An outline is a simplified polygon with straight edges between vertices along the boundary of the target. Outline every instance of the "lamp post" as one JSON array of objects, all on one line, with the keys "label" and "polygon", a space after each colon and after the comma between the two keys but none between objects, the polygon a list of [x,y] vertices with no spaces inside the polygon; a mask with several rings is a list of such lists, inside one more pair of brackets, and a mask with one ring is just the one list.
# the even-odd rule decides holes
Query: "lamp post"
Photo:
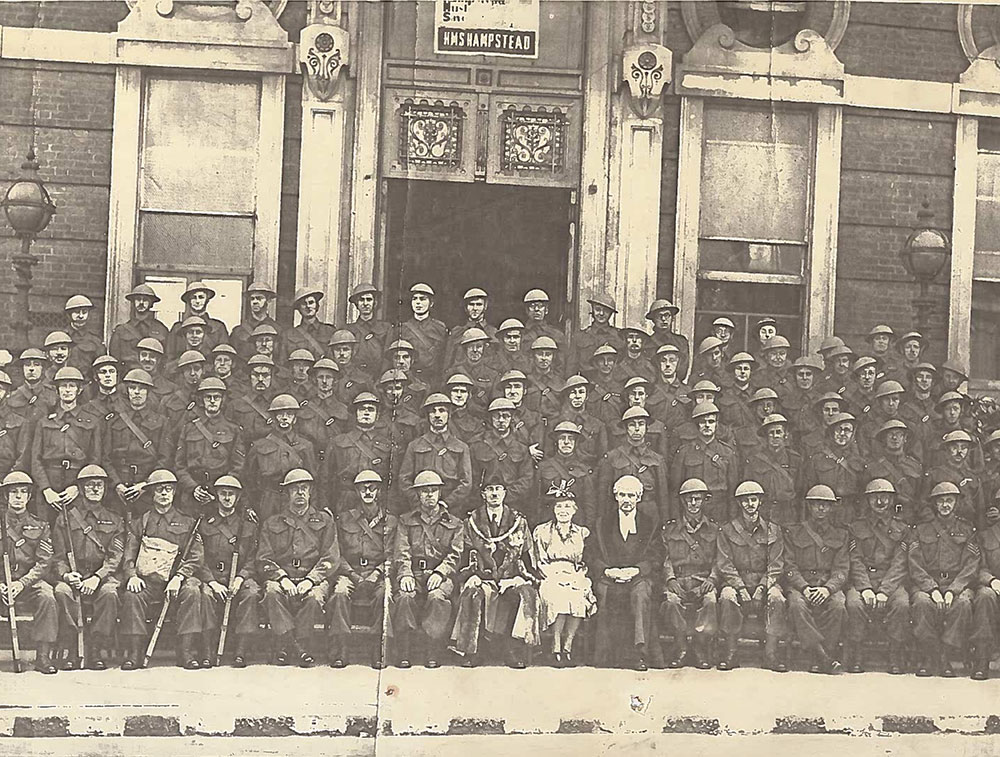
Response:
[{"label": "lamp post", "polygon": [[920,292],[913,302],[916,313],[916,329],[929,338],[930,322],[930,311],[936,302],[929,292],[930,283],[939,275],[951,253],[950,241],[946,233],[929,226],[935,215],[929,210],[929,203],[925,201],[917,215],[918,227],[909,236],[900,254],[905,268],[919,283]]},{"label": "lamp post", "polygon": [[32,270],[39,260],[31,251],[31,245],[35,237],[46,228],[55,212],[55,207],[44,184],[37,176],[39,166],[32,147],[20,169],[26,173],[12,183],[0,204],[10,225],[21,242],[20,251],[12,256],[12,266],[17,276],[15,284],[20,304],[17,330],[22,347],[28,346],[30,337],[30,298]]}]

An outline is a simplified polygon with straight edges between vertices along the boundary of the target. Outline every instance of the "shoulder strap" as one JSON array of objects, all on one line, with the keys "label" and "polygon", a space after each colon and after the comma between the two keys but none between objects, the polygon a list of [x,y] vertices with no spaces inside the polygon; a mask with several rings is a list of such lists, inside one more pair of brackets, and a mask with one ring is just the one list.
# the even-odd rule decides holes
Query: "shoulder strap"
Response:
[{"label": "shoulder strap", "polygon": [[807,533],[817,546],[822,548],[826,546],[825,542],[807,522],[803,520],[802,525]]},{"label": "shoulder strap", "polygon": [[205,427],[201,417],[196,417],[192,419],[192,423],[195,427],[208,442],[213,443],[216,442],[210,431]]},{"label": "shoulder strap", "polygon": [[148,449],[152,444],[151,440],[143,432],[134,422],[130,416],[122,409],[119,410],[119,416],[128,429],[140,443],[143,449]]}]

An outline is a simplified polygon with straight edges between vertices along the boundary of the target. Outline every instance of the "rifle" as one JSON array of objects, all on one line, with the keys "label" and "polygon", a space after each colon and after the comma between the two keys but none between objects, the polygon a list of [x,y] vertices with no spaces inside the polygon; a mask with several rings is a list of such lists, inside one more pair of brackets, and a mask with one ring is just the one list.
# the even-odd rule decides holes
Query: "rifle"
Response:
[{"label": "rifle", "polygon": [[[0,541],[2,541],[2,555],[4,575],[4,580],[9,594],[9,588],[13,582],[13,578],[9,553],[6,518],[6,510],[0,514]],[[23,670],[20,657],[20,650],[15,609],[12,601],[8,603],[8,617],[12,640],[12,655],[15,672],[19,673]]]},{"label": "rifle", "polygon": [[[153,632],[143,657],[142,668],[147,667],[155,648],[171,603],[170,595],[165,592],[164,601]],[[167,583],[175,577],[181,565],[187,557],[196,537],[203,517],[199,515],[187,539],[183,549],[177,555],[171,569]]]},{"label": "rifle", "polygon": [[[74,597],[75,621],[77,628],[77,656],[80,661],[81,667],[85,667],[84,614],[82,604],[82,598],[78,589],[73,592]],[[64,510],[63,515],[66,537],[66,546],[68,562],[72,572],[77,573],[77,563],[72,538],[72,534],[69,522],[70,509],[68,505]]]},{"label": "rifle", "polygon": [[237,539],[236,547],[233,552],[230,566],[227,597],[225,602],[218,646],[216,656],[216,666],[220,666],[227,636],[232,604],[234,596],[234,588],[237,575],[239,555],[238,548],[239,543]]}]

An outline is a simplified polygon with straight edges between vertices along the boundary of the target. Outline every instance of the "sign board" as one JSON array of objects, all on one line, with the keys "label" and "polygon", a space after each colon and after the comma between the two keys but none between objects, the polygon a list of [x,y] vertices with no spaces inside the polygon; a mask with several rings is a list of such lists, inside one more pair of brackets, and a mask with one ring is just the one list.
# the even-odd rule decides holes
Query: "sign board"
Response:
[{"label": "sign board", "polygon": [[440,54],[481,55],[533,58],[538,58],[539,0],[435,0],[435,32],[434,51]]}]

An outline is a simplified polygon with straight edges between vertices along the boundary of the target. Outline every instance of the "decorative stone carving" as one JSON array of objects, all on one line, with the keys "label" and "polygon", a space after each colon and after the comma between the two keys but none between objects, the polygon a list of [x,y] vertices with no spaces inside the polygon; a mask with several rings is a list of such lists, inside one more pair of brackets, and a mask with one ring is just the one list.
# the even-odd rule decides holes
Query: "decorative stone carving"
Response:
[{"label": "decorative stone carving", "polygon": [[661,44],[648,43],[632,46],[623,52],[623,63],[622,78],[628,85],[630,93],[630,103],[634,111],[642,118],[647,118],[658,109],[663,88],[671,82],[672,62],[672,51]]},{"label": "decorative stone carving", "polygon": [[332,97],[336,90],[342,70],[349,64],[349,33],[338,26],[327,24],[313,24],[304,28],[300,34],[299,55],[299,64],[309,89],[319,100],[326,101]]},{"label": "decorative stone carving", "polygon": [[719,24],[726,24],[737,41],[756,49],[770,49],[772,45],[766,44],[749,28],[745,31],[734,32],[731,25],[742,19],[751,19],[755,15],[770,17],[764,26],[773,30],[780,30],[776,39],[773,33],[764,34],[762,39],[769,39],[774,42],[773,49],[780,49],[793,40],[795,35],[806,29],[813,29],[824,39],[831,50],[836,50],[846,31],[850,10],[850,0],[833,0],[829,2],[781,2],[777,0],[763,0],[750,2],[746,0],[716,0],[712,2],[679,2],[686,31],[693,42],[699,40],[707,30]]},{"label": "decorative stone carving", "polygon": [[[235,8],[237,16],[243,20],[249,19],[252,15],[253,5],[245,0],[228,4]],[[185,0],[158,0],[156,11],[163,16],[170,16],[174,12],[176,4],[185,2]],[[287,5],[288,0],[265,0],[265,4],[276,19],[280,17]],[[131,11],[141,0],[125,0]],[[211,3],[187,3],[191,4],[212,5]]]},{"label": "decorative stone carving", "polygon": [[963,3],[957,8],[959,37],[963,52],[971,64],[978,59],[985,58],[998,61],[1000,54],[1000,7],[967,3]]}]

